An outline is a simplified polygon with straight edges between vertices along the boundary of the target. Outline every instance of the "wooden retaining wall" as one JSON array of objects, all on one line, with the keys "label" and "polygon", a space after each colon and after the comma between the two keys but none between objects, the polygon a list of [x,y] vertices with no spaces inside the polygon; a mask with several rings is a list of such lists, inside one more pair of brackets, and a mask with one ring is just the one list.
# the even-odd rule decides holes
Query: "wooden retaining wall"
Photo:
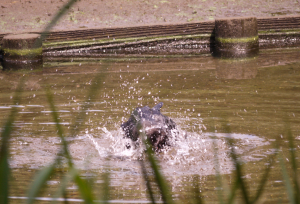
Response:
[{"label": "wooden retaining wall", "polygon": [[[214,43],[214,33],[215,21],[202,22],[179,24],[159,25],[155,25],[132,27],[106,28],[92,29],[85,29],[66,31],[59,31],[51,32],[43,44],[45,52],[65,51],[72,52],[77,52],[80,50],[101,50],[106,52],[110,50],[115,53],[119,52],[149,52],[148,47],[152,47],[152,51],[158,48],[163,52],[169,52],[176,49],[180,52],[185,49],[189,49],[193,52],[206,52],[210,51],[211,47]],[[262,18],[258,18],[259,46],[261,48],[290,47],[295,46],[300,46],[300,16],[281,16],[283,17]],[[5,34],[0,34],[0,40],[2,39]]]}]

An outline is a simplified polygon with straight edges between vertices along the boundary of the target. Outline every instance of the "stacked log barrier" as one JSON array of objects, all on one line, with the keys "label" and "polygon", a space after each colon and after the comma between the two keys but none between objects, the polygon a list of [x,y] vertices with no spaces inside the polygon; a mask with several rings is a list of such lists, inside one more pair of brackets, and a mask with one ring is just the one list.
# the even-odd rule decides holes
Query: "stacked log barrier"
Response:
[{"label": "stacked log barrier", "polygon": [[[49,52],[62,51],[67,50],[71,56],[71,52],[78,52],[83,49],[88,51],[93,50],[102,50],[104,54],[114,53],[120,50],[124,53],[138,52],[145,53],[154,52],[156,49],[164,54],[173,53],[183,54],[188,53],[212,53],[212,49],[215,45],[215,21],[180,24],[156,25],[133,27],[93,29],[72,31],[51,32],[44,44],[44,51]],[[282,17],[258,18],[257,23],[259,46],[259,49],[272,48],[300,46],[300,16],[286,16]],[[159,49],[163,47],[167,49]]]},{"label": "stacked log barrier", "polygon": [[271,48],[297,47],[300,46],[300,16],[280,16],[282,17],[278,17],[264,18],[258,19],[259,42],[259,45],[260,49]]},{"label": "stacked log barrier", "polygon": [[[100,51],[104,55],[111,53],[115,54],[122,53],[161,53],[166,54],[211,53],[212,49],[215,45],[215,36],[214,31],[215,25],[215,21],[205,21],[207,22],[185,23],[181,24],[155,25],[131,27],[108,28],[90,29],[86,29],[63,31],[56,31],[50,32],[48,37],[43,43],[43,49],[44,55],[48,56],[49,53],[61,55],[77,55],[78,53]],[[259,49],[271,48],[292,47],[300,46],[300,16],[279,16],[281,17],[261,18],[257,18],[257,23],[259,43]],[[0,41],[6,34],[0,33]],[[35,34],[41,34],[37,32],[32,32]]]}]

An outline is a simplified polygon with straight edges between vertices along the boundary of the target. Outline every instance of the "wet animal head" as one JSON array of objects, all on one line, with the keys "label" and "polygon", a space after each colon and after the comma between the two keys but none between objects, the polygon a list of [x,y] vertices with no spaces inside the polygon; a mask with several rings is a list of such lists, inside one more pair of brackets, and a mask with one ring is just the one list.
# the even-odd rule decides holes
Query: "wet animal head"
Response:
[{"label": "wet animal head", "polygon": [[156,151],[164,147],[162,146],[169,145],[168,140],[172,135],[172,130],[176,129],[176,124],[168,117],[161,114],[160,110],[164,103],[161,102],[152,108],[147,107],[149,106],[135,108],[128,121],[123,123],[121,126],[124,132],[126,137],[130,138],[134,141],[137,141],[139,137],[139,130],[143,128],[148,139]]}]

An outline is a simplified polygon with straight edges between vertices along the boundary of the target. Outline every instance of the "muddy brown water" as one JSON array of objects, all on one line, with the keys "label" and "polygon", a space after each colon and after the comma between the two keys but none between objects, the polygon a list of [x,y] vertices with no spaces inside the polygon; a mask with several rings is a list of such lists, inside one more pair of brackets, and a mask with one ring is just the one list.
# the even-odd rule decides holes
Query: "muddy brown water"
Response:
[{"label": "muddy brown water", "polygon": [[[131,58],[119,58],[94,61],[85,59],[78,61],[74,59],[67,59],[63,62],[48,61],[43,69],[30,72],[18,71],[14,72],[0,71],[0,110],[2,127],[11,110],[14,92],[21,76],[26,78],[21,102],[18,106],[19,111],[10,145],[10,165],[12,170],[10,195],[12,203],[22,203],[33,177],[37,170],[52,162],[60,147],[60,140],[57,136],[44,88],[50,86],[53,93],[56,107],[68,141],[75,165],[80,169],[83,177],[94,181],[95,193],[99,194],[103,180],[101,173],[110,168],[111,186],[110,200],[114,203],[144,203],[148,201],[147,191],[142,177],[138,160],[143,152],[139,149],[126,150],[125,145],[128,140],[124,139],[120,124],[127,120],[134,107],[147,105],[152,106],[163,101],[162,113],[172,118],[178,126],[179,136],[173,147],[157,155],[163,172],[170,184],[174,199],[181,201],[191,198],[194,186],[198,181],[204,200],[208,203],[218,202],[213,145],[218,146],[219,167],[229,186],[233,181],[233,168],[225,138],[228,137],[223,127],[224,121],[230,126],[236,149],[243,164],[243,170],[251,196],[255,193],[264,170],[269,163],[269,159],[274,152],[274,147],[278,140],[289,169],[289,151],[285,132],[286,118],[290,120],[290,127],[295,138],[297,151],[299,147],[300,131],[299,126],[300,116],[300,49],[287,49],[264,50],[255,58],[236,61],[215,59],[209,55],[153,58],[149,57]],[[278,162],[275,162],[270,175],[263,198],[266,203],[277,201],[288,202]],[[106,76],[95,100],[89,101],[91,105],[86,112],[86,118],[79,133],[73,136],[68,135],[77,115],[81,110],[91,86],[100,70]],[[40,196],[44,198],[52,198],[58,185],[59,174],[47,183],[48,189]],[[76,185],[70,184],[68,188],[69,198],[80,199]],[[111,160],[105,161],[109,155]],[[48,203],[48,201],[38,201],[42,203]]]}]

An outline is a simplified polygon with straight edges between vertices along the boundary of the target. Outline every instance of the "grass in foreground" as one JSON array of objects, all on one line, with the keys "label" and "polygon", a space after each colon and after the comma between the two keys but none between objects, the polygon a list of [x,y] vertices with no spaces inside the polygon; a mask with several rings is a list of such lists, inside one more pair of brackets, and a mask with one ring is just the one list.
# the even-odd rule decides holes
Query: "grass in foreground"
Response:
[{"label": "grass in foreground", "polygon": [[[95,193],[91,184],[85,180],[81,178],[80,173],[76,168],[73,163],[72,157],[69,151],[68,143],[64,138],[64,133],[59,121],[59,116],[56,109],[51,91],[48,88],[46,91],[49,104],[51,108],[53,120],[56,124],[57,133],[62,142],[62,148],[53,163],[45,167],[38,172],[28,190],[26,203],[30,204],[34,202],[36,197],[46,188],[47,181],[58,172],[57,169],[61,168],[63,164],[62,158],[67,159],[67,169],[61,175],[60,185],[52,198],[67,198],[67,186],[72,180],[76,184],[80,193],[81,197],[86,204],[94,203],[96,199]],[[234,142],[231,138],[227,138],[228,146],[231,150],[231,157],[235,165],[234,180],[233,184],[229,187],[222,181],[219,166],[217,154],[217,150],[215,147],[215,159],[216,177],[218,188],[218,199],[220,204],[231,203],[235,203],[235,198],[239,191],[241,191],[243,203],[258,203],[263,194],[268,177],[276,155],[271,158],[271,164],[265,169],[258,188],[255,195],[251,197],[247,188],[247,184],[242,171],[243,167],[239,162],[237,153],[234,150]],[[151,203],[156,203],[153,186],[149,178],[151,176],[146,170],[146,166],[150,166],[155,178],[154,181],[159,188],[160,196],[164,203],[175,204],[168,182],[164,177],[160,168],[154,152],[149,142],[143,139],[146,147],[146,159],[140,162],[143,176],[145,180]],[[0,203],[5,204],[9,203],[9,182],[10,170],[8,161],[9,155],[9,140],[13,130],[13,126],[17,113],[16,107],[12,106],[11,112],[1,132],[0,157]],[[299,182],[297,174],[297,158],[291,130],[287,127],[291,155],[290,156],[292,175],[289,175],[281,153],[279,153],[279,159],[284,182],[290,203],[300,203],[300,199]],[[77,0],[70,0],[54,17],[51,23],[47,26],[42,34],[42,39],[46,38],[49,31],[56,23]],[[101,74],[95,78],[95,79],[87,98],[91,101],[95,99],[97,90],[101,89],[102,82],[105,76]],[[89,101],[87,101],[79,114],[73,125],[71,136],[77,134],[80,130],[80,125],[76,121],[84,121],[86,116],[84,111],[89,107]],[[110,187],[109,172],[103,173],[104,187],[101,200],[105,203],[109,202]],[[185,202],[194,203],[205,203],[205,199],[201,196],[199,182],[195,181],[194,196],[191,200]],[[15,94],[13,105],[20,104],[23,83],[22,79]],[[230,133],[229,126],[224,126],[228,133]],[[140,137],[144,138],[144,133],[142,132]]]}]

